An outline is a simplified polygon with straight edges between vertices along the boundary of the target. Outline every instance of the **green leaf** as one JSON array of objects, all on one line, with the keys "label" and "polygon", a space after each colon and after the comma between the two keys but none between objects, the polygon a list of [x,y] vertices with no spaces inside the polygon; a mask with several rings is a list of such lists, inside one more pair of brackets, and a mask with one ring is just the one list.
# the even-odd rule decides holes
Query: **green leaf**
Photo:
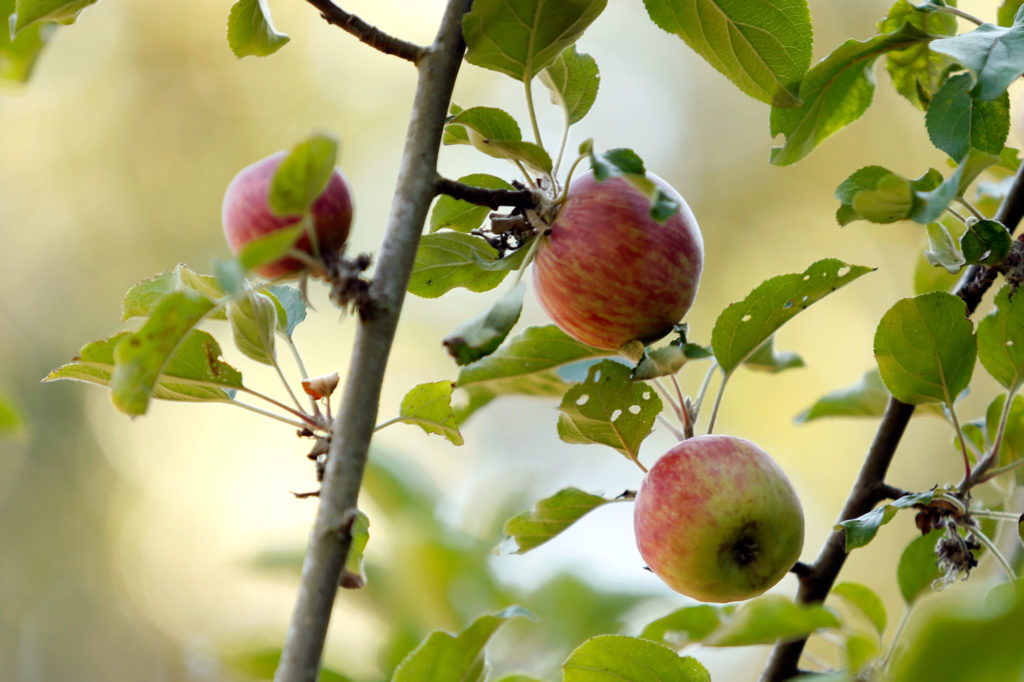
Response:
[{"label": "green leaf", "polygon": [[914,197],[910,181],[895,173],[891,173],[878,179],[875,188],[860,191],[853,196],[852,208],[858,216],[871,222],[881,224],[894,222],[905,219],[909,215],[914,203]]},{"label": "green leaf", "polygon": [[266,56],[275,52],[290,40],[289,36],[276,31],[272,24],[269,10],[263,0],[238,0],[232,7],[229,13],[227,35],[229,46],[236,57],[253,56]]},{"label": "green leaf", "polygon": [[972,78],[968,73],[950,77],[935,95],[926,115],[926,125],[929,137],[935,146],[945,152],[954,160],[959,162],[971,148],[993,154],[1000,154],[1008,136],[1010,124],[1009,113],[1009,96],[1005,93],[989,101],[976,100],[971,96]]},{"label": "green leaf", "polygon": [[[951,292],[958,283],[959,278],[956,274],[962,265],[956,265],[956,272],[951,273],[943,267],[935,267],[923,250],[918,256],[915,263],[913,275],[913,294],[918,295],[938,291]],[[932,237],[932,226],[939,226],[945,234],[945,249],[952,248],[962,262],[962,257],[948,232],[945,228],[937,223],[931,223],[926,227],[934,249],[934,241]]]},{"label": "green leaf", "polygon": [[936,529],[925,535],[919,536],[909,543],[902,553],[897,568],[897,578],[901,594],[908,606],[914,603],[918,597],[932,589],[932,585],[942,574],[938,566],[936,550],[936,543],[945,531]]},{"label": "green leaf", "polygon": [[848,666],[851,672],[860,673],[871,663],[877,660],[880,649],[880,641],[878,637],[859,632],[850,632],[845,634],[845,652]]},{"label": "green leaf", "polygon": [[940,402],[950,406],[970,382],[977,350],[972,324],[966,315],[965,302],[958,297],[941,291],[902,300],[886,312],[877,328],[874,340],[874,350],[882,379],[889,391],[902,402],[913,404]]},{"label": "green leaf", "polygon": [[892,174],[889,170],[880,166],[868,166],[859,169],[853,173],[840,184],[835,191],[835,196],[840,200],[841,204],[836,216],[838,222],[842,227],[862,217],[853,209],[853,200],[861,191],[868,191],[876,189],[883,178]]},{"label": "green leaf", "polygon": [[455,679],[464,682],[483,682],[486,672],[486,663],[484,655],[484,647],[499,628],[511,619],[524,617],[531,618],[530,614],[518,606],[514,606],[497,613],[481,616],[457,636],[441,631],[433,632],[405,657],[394,672],[390,682],[450,682]]},{"label": "green leaf", "polygon": [[227,314],[235,345],[244,355],[263,364],[274,365],[276,360],[275,343],[275,332],[278,326],[277,309],[274,300],[264,294],[252,292],[245,297],[231,301],[227,307]]},{"label": "green leaf", "polygon": [[855,383],[848,387],[831,392],[820,398],[809,408],[800,413],[794,420],[800,424],[824,417],[880,417],[884,412],[889,401],[890,395],[883,383],[877,368],[867,372]]},{"label": "green leaf", "polygon": [[[491,157],[520,161],[541,172],[548,173],[552,172],[552,162],[547,152],[537,144],[522,141],[520,128],[513,117],[501,109],[489,107],[473,107],[462,111],[449,119],[445,130],[461,127],[465,129],[465,141]],[[462,142],[462,135],[456,135],[453,139]]]},{"label": "green leaf", "polygon": [[937,220],[956,197],[963,196],[967,189],[982,172],[999,161],[998,157],[972,148],[961,161],[954,172],[932,191],[922,191],[915,187],[915,206],[908,218],[919,223],[926,224]]},{"label": "green leaf", "polygon": [[643,161],[633,150],[625,148],[613,149],[600,154],[595,153],[592,146],[585,143],[595,177],[600,182],[612,177],[621,177],[646,196],[651,203],[650,216],[662,224],[680,209],[678,203],[648,178]]},{"label": "green leaf", "polygon": [[776,351],[774,347],[774,335],[760,346],[744,361],[744,365],[751,369],[768,373],[775,374],[788,369],[805,367],[804,360],[797,353],[789,351]]},{"label": "green leaf", "polygon": [[798,95],[804,104],[795,108],[773,107],[771,113],[771,133],[773,137],[782,134],[786,136],[784,145],[771,149],[770,160],[774,165],[789,165],[803,158],[828,137],[860,117],[871,103],[875,83],[871,68],[878,57],[893,50],[903,50],[931,41],[931,35],[906,23],[898,30],[863,41],[848,40],[811,69],[801,82]]},{"label": "green leaf", "polygon": [[596,61],[590,55],[578,53],[574,44],[566,49],[546,68],[540,72],[540,80],[550,90],[552,102],[562,108],[568,125],[574,124],[581,120],[589,111],[596,99],[600,78]]},{"label": "green leaf", "polygon": [[[1000,447],[998,458],[998,465],[1003,466],[1011,464],[1024,458],[1024,399],[1019,395],[1014,395],[1009,411]],[[1000,393],[990,404],[986,412],[985,431],[989,442],[993,442],[997,433],[998,426],[1003,408],[1005,404],[1006,395]],[[1024,484],[1024,468],[1017,468],[1015,472],[1017,484]]]},{"label": "green leaf", "polygon": [[730,305],[719,315],[712,332],[712,348],[722,370],[728,374],[745,361],[785,323],[808,306],[874,269],[862,266],[850,265],[836,259],[824,259],[814,263],[803,273],[786,274],[770,278],[759,285],[743,300]]},{"label": "green leaf", "polygon": [[943,490],[932,490],[925,492],[905,495],[893,501],[881,505],[859,517],[838,523],[833,529],[845,531],[845,547],[847,552],[868,544],[874,537],[881,526],[887,524],[896,514],[899,510],[910,508],[918,504],[929,504]]},{"label": "green leaf", "polygon": [[48,21],[69,24],[74,22],[82,10],[98,1],[96,0],[15,0],[15,11],[10,20],[10,34],[17,39],[21,30],[37,22]]},{"label": "green leaf", "polygon": [[1001,26],[1009,26],[1013,25],[1015,15],[1023,4],[1024,6],[1024,0],[1004,0],[1000,6],[997,13],[997,23]]},{"label": "green leaf", "polygon": [[522,309],[523,299],[526,288],[524,282],[519,282],[513,289],[503,296],[488,310],[464,324],[445,337],[442,342],[457,364],[464,365],[477,361],[495,351],[505,339],[518,320]]},{"label": "green leaf", "polygon": [[[679,648],[686,643],[701,641],[717,628],[729,614],[736,610],[734,605],[725,606],[702,604],[700,605],[683,607],[646,625],[641,633],[641,637]],[[670,637],[681,633],[686,638],[679,642],[677,637]]]},{"label": "green leaf", "polygon": [[521,554],[536,548],[564,531],[583,516],[597,508],[613,501],[598,495],[589,494],[572,486],[558,491],[555,495],[538,501],[531,510],[519,514],[507,520],[504,526],[505,535],[514,538],[517,544],[516,554]]},{"label": "green leaf", "polygon": [[305,214],[325,188],[335,168],[339,144],[337,138],[327,133],[316,133],[292,147],[275,171],[271,180],[268,198],[268,204],[272,211],[280,216],[299,215]]},{"label": "green leaf", "polygon": [[24,432],[26,423],[21,409],[12,397],[4,394],[0,394],[0,438],[19,435]]},{"label": "green leaf", "polygon": [[936,222],[930,222],[926,228],[930,246],[923,252],[926,260],[931,266],[944,268],[949,274],[957,274],[967,262],[959,247],[943,224]]},{"label": "green leaf", "polygon": [[114,351],[115,366],[111,378],[112,399],[116,407],[129,415],[140,415],[145,413],[158,381],[172,355],[184,339],[215,307],[210,299],[190,291],[179,291],[168,295],[156,306],[150,317],[137,333],[127,335],[119,341]]},{"label": "green leaf", "polygon": [[[55,28],[54,24],[40,23],[21,31],[13,38],[10,31],[0,29],[0,81],[10,81],[20,83],[27,82],[39,57],[53,35]],[[0,0],[0,27],[4,26],[8,17],[15,11],[15,0]]]},{"label": "green leaf", "polygon": [[301,291],[295,287],[280,285],[272,285],[261,291],[273,299],[278,306],[277,313],[278,331],[285,336],[290,338],[298,324],[305,320],[307,311],[305,300]]},{"label": "green leaf", "polygon": [[[221,360],[221,350],[215,339],[207,333],[199,330],[193,330],[185,338],[163,369],[151,396],[157,399],[181,401],[230,401],[234,389],[242,388],[242,378],[239,372]],[[52,371],[43,381],[73,380],[109,387],[115,366],[114,355],[117,344],[127,337],[132,336],[131,332],[122,332],[114,336],[86,344],[72,361]]]},{"label": "green leaf", "polygon": [[449,231],[443,231],[423,236],[420,241],[408,287],[409,292],[425,298],[437,298],[455,287],[463,287],[477,293],[493,289],[501,283],[510,271],[521,266],[525,253],[522,248],[503,258],[498,259],[498,253],[486,240],[479,236]]},{"label": "green leaf", "polygon": [[631,460],[637,461],[640,444],[650,434],[657,415],[662,411],[662,403],[654,389],[644,383],[631,381],[630,368],[613,360],[605,360],[590,367],[585,381],[574,385],[566,392],[559,407],[558,433],[563,442],[580,444],[599,443],[612,447]]},{"label": "green leaf", "polygon": [[1024,73],[1024,24],[1016,23],[1011,27],[1000,27],[986,23],[968,33],[932,41],[931,48],[934,52],[946,55],[972,72],[976,82],[973,89],[974,96],[981,101],[992,100],[1003,94],[1011,83]]},{"label": "green leaf", "polygon": [[451,403],[454,385],[450,380],[419,384],[405,395],[401,405],[398,420],[405,423],[418,425],[427,433],[441,435],[456,445],[462,445],[464,441],[457,424]]},{"label": "green leaf", "polygon": [[811,19],[806,0],[645,0],[644,4],[653,22],[665,31],[678,35],[691,48],[732,81],[740,90],[754,98],[778,107],[800,106],[801,100],[796,94],[796,85],[805,74],[811,61],[813,36]]},{"label": "green leaf", "polygon": [[743,605],[703,641],[706,646],[747,646],[761,644],[772,644],[779,640],[786,641],[804,637],[820,629],[835,628],[839,626],[839,619],[831,609],[822,605],[807,605],[794,603],[791,599],[780,595],[764,595],[749,601]]},{"label": "green leaf", "polygon": [[[919,109],[926,110],[943,83],[952,64],[948,57],[933,52],[926,41],[902,50],[894,50],[887,53],[886,67],[896,90]],[[898,0],[891,7],[886,18],[879,22],[878,33],[886,33],[896,30],[905,23],[911,24],[925,32],[935,36],[954,35],[957,29],[956,16],[942,12],[923,11],[913,6],[906,0]]]},{"label": "green leaf", "polygon": [[244,272],[276,261],[289,253],[298,239],[302,236],[306,228],[305,222],[301,221],[296,224],[273,231],[252,239],[245,243],[237,253],[237,260]]},{"label": "green leaf", "polygon": [[666,346],[655,348],[645,347],[643,356],[632,371],[631,378],[635,381],[647,380],[663,376],[675,375],[688,361],[713,357],[711,349],[686,341],[687,324],[675,325],[676,337]]},{"label": "green leaf", "polygon": [[476,409],[497,395],[514,394],[548,397],[561,397],[569,386],[553,371],[562,366],[588,359],[609,356],[609,352],[588,346],[571,338],[554,325],[529,328],[511,338],[494,353],[461,369],[456,383],[457,387],[470,392],[470,409],[459,413],[460,424]]},{"label": "green leaf", "polygon": [[650,640],[617,635],[599,635],[588,640],[574,650],[562,665],[564,682],[666,682],[710,682],[711,678],[706,669],[693,657],[681,657],[669,648]]},{"label": "green leaf", "polygon": [[197,274],[186,266],[181,264],[174,268],[141,282],[130,289],[122,299],[122,321],[135,317],[149,317],[158,304],[169,294],[180,291],[190,291],[214,300],[224,297],[226,293],[212,276]]},{"label": "green leaf", "polygon": [[831,594],[840,598],[864,616],[872,624],[879,635],[883,634],[887,621],[887,615],[883,601],[872,589],[863,584],[851,582],[843,582],[832,587]]},{"label": "green leaf", "polygon": [[606,0],[478,0],[473,3],[471,11],[463,17],[463,34],[467,45],[466,60],[471,64],[506,74],[519,81],[528,81],[550,64],[567,48],[574,43],[605,8]]},{"label": "green leaf", "polygon": [[[429,231],[434,232],[442,228],[446,228],[461,232],[468,232],[480,226],[491,211],[490,207],[476,205],[466,201],[443,195],[437,201],[431,213],[429,224]],[[493,175],[480,173],[460,177],[459,181],[468,185],[490,189],[514,190],[513,186],[507,182]]]},{"label": "green leaf", "polygon": [[366,583],[366,575],[364,569],[364,553],[369,540],[369,518],[361,511],[357,511],[357,515],[351,527],[351,535],[352,539],[341,578],[341,586],[350,589],[362,588]]},{"label": "green leaf", "polygon": [[977,341],[978,345],[978,357],[989,374],[1012,393],[1016,393],[1024,380],[1024,296],[1012,296],[1012,286],[1006,285],[998,293],[995,300],[996,309],[978,323]]},{"label": "green leaf", "polygon": [[1010,253],[1012,238],[1006,227],[1000,221],[987,219],[974,222],[968,221],[965,232],[961,237],[960,245],[966,263],[993,265],[1001,263]]}]

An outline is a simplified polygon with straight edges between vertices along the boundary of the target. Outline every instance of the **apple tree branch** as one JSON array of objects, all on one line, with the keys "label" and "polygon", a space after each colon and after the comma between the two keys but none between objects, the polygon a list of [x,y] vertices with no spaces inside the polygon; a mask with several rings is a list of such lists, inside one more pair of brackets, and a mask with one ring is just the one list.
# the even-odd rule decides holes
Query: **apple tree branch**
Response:
[{"label": "apple tree branch", "polygon": [[[340,578],[351,544],[351,520],[356,508],[370,442],[377,419],[382,382],[422,228],[432,199],[436,193],[437,161],[446,112],[465,48],[461,30],[461,17],[469,10],[472,0],[448,0],[434,43],[417,57],[418,79],[396,188],[370,291],[373,313],[359,320],[340,410],[332,426],[332,436],[316,516],[303,565],[299,591],[274,682],[314,682],[318,677],[326,634]],[[328,6],[324,2],[310,0],[315,5]]]},{"label": "apple tree branch", "polygon": [[312,5],[319,10],[322,17],[329,23],[339,27],[353,35],[361,41],[386,54],[393,55],[417,64],[429,52],[428,48],[405,41],[391,35],[369,24],[357,16],[337,6],[330,0],[306,0]]}]

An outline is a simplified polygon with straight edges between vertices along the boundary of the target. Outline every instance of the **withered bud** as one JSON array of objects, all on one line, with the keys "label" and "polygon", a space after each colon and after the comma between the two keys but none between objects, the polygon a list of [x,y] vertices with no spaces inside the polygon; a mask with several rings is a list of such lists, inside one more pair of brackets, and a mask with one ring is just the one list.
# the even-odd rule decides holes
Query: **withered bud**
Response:
[{"label": "withered bud", "polygon": [[339,373],[335,372],[328,375],[307,379],[302,381],[302,386],[305,392],[314,399],[319,399],[331,396],[340,382]]}]

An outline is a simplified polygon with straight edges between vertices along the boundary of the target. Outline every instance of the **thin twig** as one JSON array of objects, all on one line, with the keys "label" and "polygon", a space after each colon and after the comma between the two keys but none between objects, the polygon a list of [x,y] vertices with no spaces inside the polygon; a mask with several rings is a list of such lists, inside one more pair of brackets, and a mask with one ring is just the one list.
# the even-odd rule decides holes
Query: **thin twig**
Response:
[{"label": "thin twig", "polygon": [[329,23],[339,27],[353,35],[361,41],[386,54],[393,55],[417,64],[425,55],[427,48],[392,36],[369,24],[357,16],[342,9],[329,0],[308,0],[306,1],[320,11],[322,17]]},{"label": "thin twig", "polygon": [[517,190],[489,189],[470,185],[443,177],[438,177],[436,187],[436,192],[469,202],[476,205],[488,207],[496,210],[502,207],[510,207],[526,209],[538,207],[538,201],[534,192],[530,190]]}]

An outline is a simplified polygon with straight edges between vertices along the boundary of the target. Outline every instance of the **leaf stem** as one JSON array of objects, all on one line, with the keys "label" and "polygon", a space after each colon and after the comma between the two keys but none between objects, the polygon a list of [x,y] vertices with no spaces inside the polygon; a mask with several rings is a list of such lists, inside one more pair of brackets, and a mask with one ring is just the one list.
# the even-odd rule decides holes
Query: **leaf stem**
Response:
[{"label": "leaf stem", "polygon": [[315,418],[305,413],[299,409],[295,409],[271,397],[247,387],[237,389],[265,401],[297,417],[307,424],[315,429],[321,430],[324,429],[324,425],[319,423]]},{"label": "leaf stem", "polygon": [[1017,576],[1014,570],[1004,555],[998,549],[993,541],[984,533],[980,529],[976,528],[971,531],[979,540],[991,553],[997,560],[1003,568],[1012,584],[1016,582]]},{"label": "leaf stem", "polygon": [[386,427],[396,423],[400,423],[403,419],[400,417],[395,417],[377,425],[373,430],[375,432],[382,430]]},{"label": "leaf stem", "polygon": [[1014,512],[1006,512],[984,509],[972,509],[970,513],[974,516],[982,518],[990,518],[1000,520],[1019,521],[1021,514]]},{"label": "leaf stem", "polygon": [[978,484],[986,482],[1003,474],[1015,470],[1024,466],[1024,459],[1020,459],[1012,463],[987,471],[984,475],[980,476],[976,482]]},{"label": "leaf stem", "polygon": [[966,199],[962,196],[957,197],[957,201],[969,211],[973,217],[980,221],[981,220],[985,220],[988,218],[983,214]]},{"label": "leaf stem", "polygon": [[290,425],[300,430],[308,428],[308,424],[293,420],[269,411],[235,400],[229,400],[229,404],[236,406],[255,413]]},{"label": "leaf stem", "polygon": [[978,26],[982,26],[985,22],[978,18],[957,8],[948,6],[935,6],[932,11],[947,13],[964,19]]},{"label": "leaf stem", "polygon": [[703,380],[694,402],[694,405],[691,413],[691,417],[694,421],[699,414],[703,400],[707,392],[710,382],[715,370],[719,366],[716,359],[712,359],[711,364]]},{"label": "leaf stem", "polygon": [[729,376],[723,372],[723,378],[716,396],[715,402],[712,411],[707,430],[707,435],[712,434],[716,422],[717,416]]},{"label": "leaf stem", "polygon": [[681,432],[668,420],[664,416],[659,414],[656,419],[671,432],[676,439],[680,441],[685,440],[685,436],[683,432]]},{"label": "leaf stem", "polygon": [[969,457],[966,446],[966,438],[964,435],[955,411],[952,400],[946,403],[946,404],[955,429],[960,447],[965,468],[965,477],[963,486],[967,484],[971,477],[971,469]]},{"label": "leaf stem", "polygon": [[673,385],[675,389],[677,398],[681,407],[681,418],[684,429],[684,438],[688,439],[694,437],[694,427],[687,401],[683,394],[676,375],[670,375]]},{"label": "leaf stem", "polygon": [[526,270],[528,265],[533,261],[540,243],[544,236],[540,234],[537,234],[530,245],[521,265],[516,272],[511,288],[513,288],[519,284],[522,278],[523,274]]},{"label": "leaf stem", "polygon": [[556,177],[560,166],[567,143],[570,126],[567,117],[562,132],[558,150],[555,162],[554,162],[552,175]]},{"label": "leaf stem", "polygon": [[528,112],[535,140],[538,146],[543,147],[541,136],[535,110],[532,91],[532,77],[527,73],[523,81]]}]

